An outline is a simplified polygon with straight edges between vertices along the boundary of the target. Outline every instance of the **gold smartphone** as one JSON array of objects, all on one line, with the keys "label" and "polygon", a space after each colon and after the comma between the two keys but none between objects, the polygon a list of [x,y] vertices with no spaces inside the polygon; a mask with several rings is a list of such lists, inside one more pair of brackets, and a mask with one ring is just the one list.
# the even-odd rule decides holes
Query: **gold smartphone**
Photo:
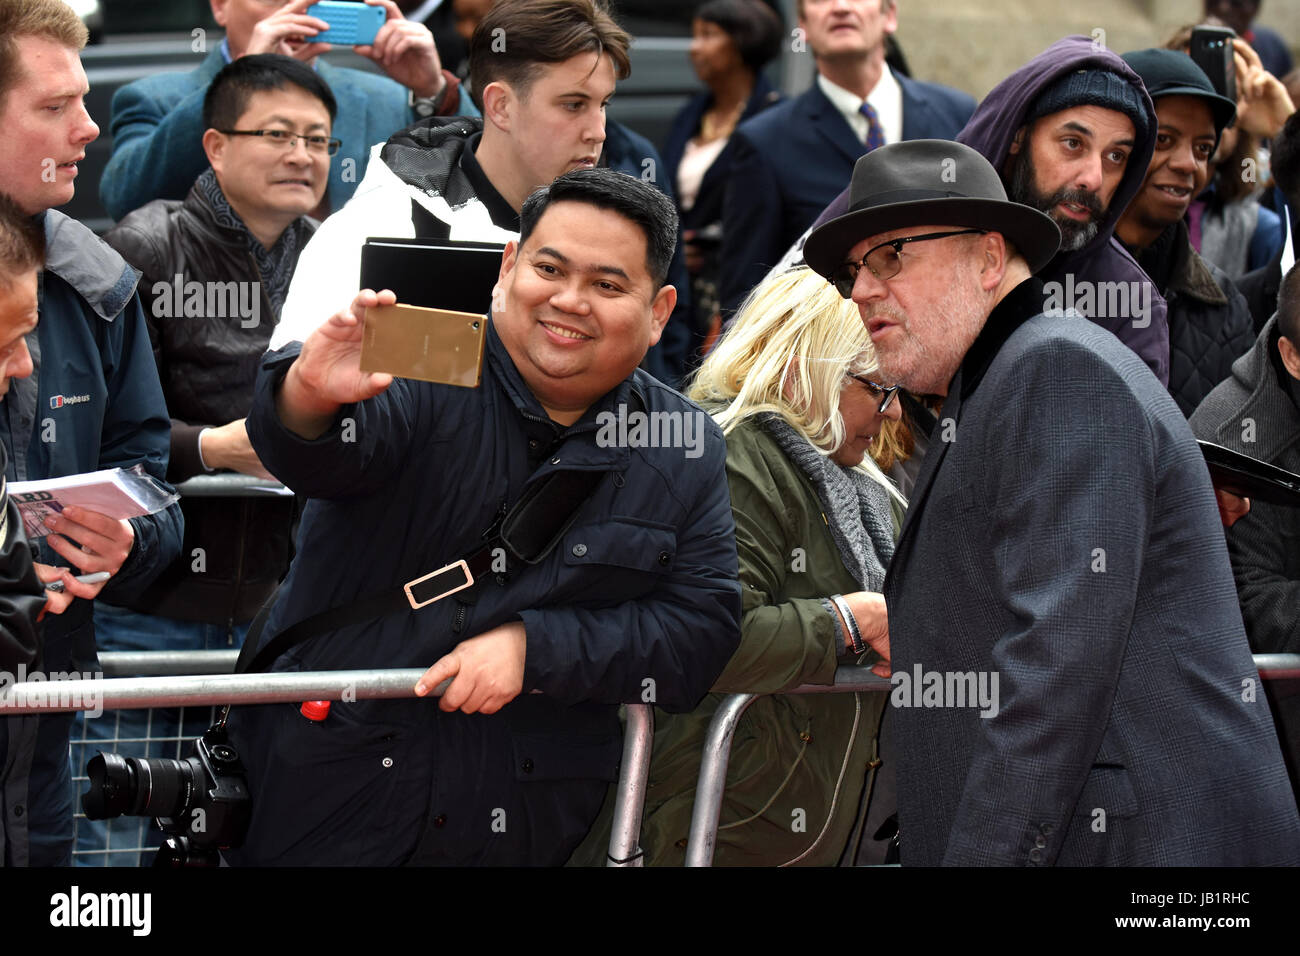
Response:
[{"label": "gold smartphone", "polygon": [[361,371],[389,373],[395,376],[470,388],[480,385],[487,322],[484,315],[399,304],[367,308],[360,364]]}]

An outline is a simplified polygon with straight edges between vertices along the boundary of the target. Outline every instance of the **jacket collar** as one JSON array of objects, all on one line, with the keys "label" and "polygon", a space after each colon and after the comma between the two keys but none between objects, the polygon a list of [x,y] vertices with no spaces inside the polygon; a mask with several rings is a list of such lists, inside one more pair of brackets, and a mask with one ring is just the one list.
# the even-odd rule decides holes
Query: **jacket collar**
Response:
[{"label": "jacket collar", "polygon": [[1228,304],[1228,299],[1213,274],[1209,265],[1192,247],[1186,221],[1180,220],[1171,227],[1177,230],[1174,249],[1175,258],[1170,283],[1170,290],[1188,295],[1208,304],[1224,306]]},{"label": "jacket collar", "polygon": [[807,116],[808,120],[819,135],[845,155],[853,163],[866,152],[866,145],[858,140],[840,112],[821,90],[819,84],[814,82],[811,88],[799,98],[799,107]]},{"label": "jacket collar", "polygon": [[430,117],[394,134],[380,149],[379,155],[386,167],[403,182],[428,196],[441,196],[453,210],[477,198],[472,185],[461,166],[461,155],[473,135],[482,131],[483,121],[478,118],[452,118]]},{"label": "jacket collar", "polygon": [[36,217],[44,229],[46,240],[45,272],[56,275],[73,288],[102,319],[112,322],[123,310],[135,294],[140,272],[128,265],[125,259],[80,222],[71,219],[57,210],[51,209]]},{"label": "jacket collar", "polygon": [[924,95],[922,87],[915,81],[900,74],[894,74],[901,89],[903,116],[902,136],[904,140],[927,138],[928,133],[941,125],[930,98]]},{"label": "jacket collar", "polygon": [[1245,401],[1226,422],[1216,424],[1216,441],[1264,461],[1274,461],[1289,447],[1300,441],[1300,434],[1292,427],[1261,427],[1256,430],[1256,442],[1248,447],[1242,445],[1240,422],[1251,418],[1261,422],[1300,421],[1299,383],[1287,372],[1277,348],[1279,333],[1276,313],[1265,324],[1251,350],[1233,362],[1231,380],[1245,393]]},{"label": "jacket collar", "polygon": [[[196,182],[188,192],[183,202],[184,211],[192,216],[205,232],[205,236],[242,251],[247,250],[249,236],[246,225],[243,231],[217,221],[213,207]],[[301,214],[285,229],[299,232],[300,247],[309,238],[318,224],[313,218]],[[232,212],[238,217],[238,213],[232,208]]]},{"label": "jacket collar", "polygon": [[486,208],[494,224],[500,228],[516,232],[520,231],[520,215],[499,192],[483,170],[476,157],[476,150],[482,138],[482,132],[477,132],[469,136],[460,155],[459,163],[462,171],[473,186],[477,198]]},{"label": "jacket collar", "polygon": [[902,571],[903,562],[900,558],[924,509],[932,482],[955,437],[950,431],[960,419],[964,403],[976,389],[1002,347],[1020,326],[1043,311],[1043,283],[1034,276],[1012,289],[991,312],[982,329],[963,360],[949,387],[948,395],[931,436],[924,459],[909,501],[904,526],[887,579]]},{"label": "jacket collar", "polygon": [[1167,271],[1168,279],[1164,288],[1157,290],[1167,298],[1172,293],[1189,296],[1209,305],[1223,306],[1228,304],[1228,300],[1208,264],[1193,248],[1186,220],[1180,220],[1170,225],[1147,249],[1134,249],[1124,246],[1149,275],[1157,278]]},{"label": "jacket collar", "polygon": [[1043,311],[1044,289],[1041,279],[1031,276],[1011,290],[993,309],[976,339],[968,351],[950,388],[949,395],[957,393],[963,403],[975,391],[1002,347],[1015,331],[1028,320]]}]

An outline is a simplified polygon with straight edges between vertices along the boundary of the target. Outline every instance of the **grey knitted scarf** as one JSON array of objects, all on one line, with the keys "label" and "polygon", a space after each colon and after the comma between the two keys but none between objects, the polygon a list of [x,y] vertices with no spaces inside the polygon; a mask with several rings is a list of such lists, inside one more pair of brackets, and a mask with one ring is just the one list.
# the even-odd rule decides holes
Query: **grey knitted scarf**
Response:
[{"label": "grey knitted scarf", "polygon": [[249,250],[256,262],[263,288],[277,320],[281,312],[298,258],[298,230],[292,225],[286,228],[270,250],[265,249],[230,205],[218,183],[214,172],[210,167],[197,179],[197,186],[211,206],[217,223],[242,234]]},{"label": "grey knitted scarf", "polygon": [[776,441],[786,455],[811,481],[822,505],[833,538],[845,567],[855,578],[863,590],[879,592],[883,585],[887,566],[893,555],[895,545],[891,506],[888,492],[876,481],[855,469],[840,467],[779,416],[772,414],[760,415],[761,425]]}]

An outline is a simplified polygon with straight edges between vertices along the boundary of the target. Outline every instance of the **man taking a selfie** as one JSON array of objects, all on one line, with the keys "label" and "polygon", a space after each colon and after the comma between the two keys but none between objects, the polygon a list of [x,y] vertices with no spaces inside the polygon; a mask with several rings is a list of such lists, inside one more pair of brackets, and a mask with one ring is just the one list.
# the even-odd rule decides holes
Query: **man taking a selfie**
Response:
[{"label": "man taking a selfie", "polygon": [[[428,667],[416,690],[423,697],[451,678],[440,700],[334,701],[323,720],[312,721],[288,704],[244,708],[231,717],[231,736],[247,764],[254,815],[244,846],[226,856],[236,864],[561,864],[590,827],[620,763],[618,703],[652,701],[672,712],[692,709],[738,646],[740,605],[722,434],[704,412],[636,367],[672,313],[676,291],[664,282],[678,225],[672,203],[651,185],[606,169],[580,169],[562,176],[523,203],[520,239],[507,245],[493,299],[479,387],[461,388],[360,371],[361,332],[368,310],[393,302],[393,293],[364,291],[305,340],[266,357],[248,427],[253,446],[270,471],[307,498],[295,561],[254,648],[266,648],[285,629],[328,610],[326,630],[254,666],[293,670]],[[608,415],[676,418],[703,439],[695,447],[609,438]],[[348,623],[374,596],[398,598],[373,617]]]}]

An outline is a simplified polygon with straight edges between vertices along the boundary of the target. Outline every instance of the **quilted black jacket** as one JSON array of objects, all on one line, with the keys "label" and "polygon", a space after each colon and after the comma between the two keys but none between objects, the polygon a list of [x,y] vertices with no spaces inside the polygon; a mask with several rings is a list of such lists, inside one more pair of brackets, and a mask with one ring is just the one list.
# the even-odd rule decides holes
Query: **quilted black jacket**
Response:
[{"label": "quilted black jacket", "polygon": [[[1212,389],[1231,374],[1232,363],[1249,350],[1254,341],[1254,328],[1248,304],[1226,273],[1202,258],[1191,246],[1186,225],[1180,221],[1172,226],[1149,249],[1135,255],[1139,262],[1156,281],[1167,302],[1170,345],[1169,391],[1185,416],[1189,416]],[[1166,250],[1165,269],[1154,268],[1151,260],[1158,250]],[[1167,271],[1168,279],[1163,281],[1159,273]]]}]

